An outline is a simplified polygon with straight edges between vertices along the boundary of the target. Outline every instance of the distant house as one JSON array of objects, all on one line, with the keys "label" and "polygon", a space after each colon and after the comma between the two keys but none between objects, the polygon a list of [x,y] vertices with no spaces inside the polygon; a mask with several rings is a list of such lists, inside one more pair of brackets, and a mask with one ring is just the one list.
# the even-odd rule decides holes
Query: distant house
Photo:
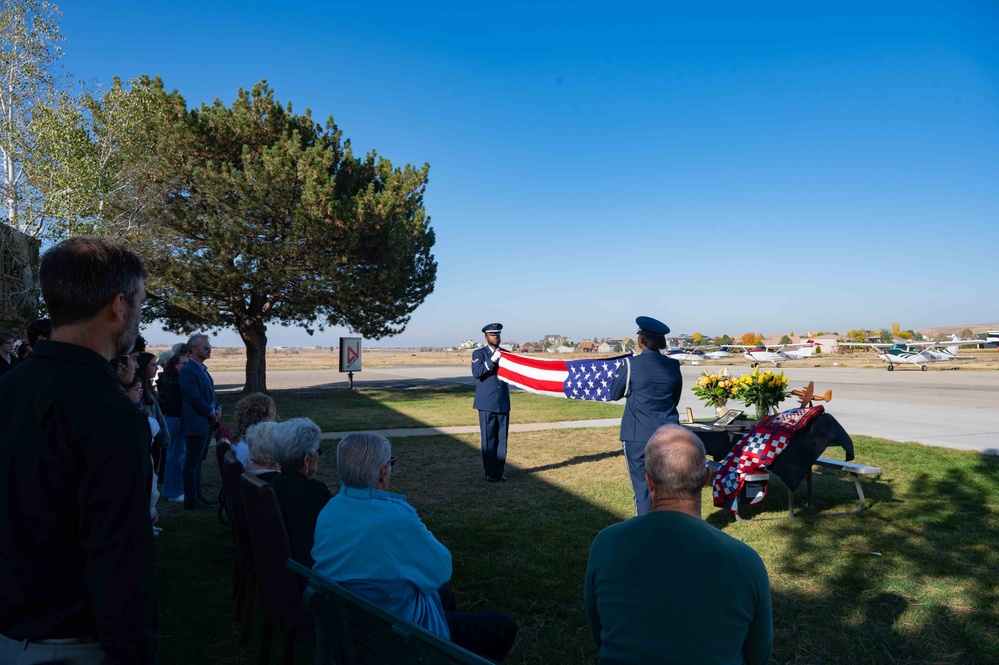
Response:
[{"label": "distant house", "polygon": [[524,343],[519,349],[519,353],[539,353],[543,351],[540,345],[535,343]]},{"label": "distant house", "polygon": [[597,347],[597,351],[602,354],[609,353],[614,353],[619,351],[623,349],[623,343],[607,340],[603,342]]},{"label": "distant house", "polygon": [[592,353],[596,352],[598,348],[598,344],[591,341],[585,340],[575,345],[575,351],[578,352],[588,353]]},{"label": "distant house", "polygon": [[461,350],[474,349],[480,345],[476,341],[468,339],[464,341],[458,348]]},{"label": "distant house", "polygon": [[568,336],[553,334],[548,334],[543,337],[539,344],[544,348],[553,348],[568,345],[572,345],[572,339]]},{"label": "distant house", "polygon": [[[554,352],[561,353],[574,353],[576,349],[572,346],[563,345],[554,349]],[[552,352],[551,350],[548,352]]]}]

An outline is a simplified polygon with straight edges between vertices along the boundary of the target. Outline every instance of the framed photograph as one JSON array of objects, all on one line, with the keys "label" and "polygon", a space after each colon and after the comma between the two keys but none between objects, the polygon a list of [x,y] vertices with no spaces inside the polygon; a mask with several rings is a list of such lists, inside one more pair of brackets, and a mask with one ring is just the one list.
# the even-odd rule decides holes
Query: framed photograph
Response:
[{"label": "framed photograph", "polygon": [[728,411],[723,415],[712,423],[712,427],[725,427],[730,425],[743,414],[743,411],[734,409]]}]

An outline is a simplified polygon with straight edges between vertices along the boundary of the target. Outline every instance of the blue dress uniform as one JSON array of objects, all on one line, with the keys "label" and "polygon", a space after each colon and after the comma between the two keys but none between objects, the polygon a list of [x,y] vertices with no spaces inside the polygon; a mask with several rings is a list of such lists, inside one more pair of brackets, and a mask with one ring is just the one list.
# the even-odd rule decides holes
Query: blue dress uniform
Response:
[{"label": "blue dress uniform", "polygon": [[[509,385],[497,378],[498,364],[491,359],[496,350],[487,345],[474,351],[472,355],[471,370],[472,376],[478,380],[476,387],[473,406],[479,413],[481,447],[485,479],[494,482],[505,481],[504,473],[506,454],[510,406]],[[482,331],[488,335],[499,335],[503,325],[495,323],[483,327]]]},{"label": "blue dress uniform", "polygon": [[[637,514],[642,515],[648,513],[651,507],[650,498],[645,478],[645,447],[654,432],[662,425],[679,423],[677,408],[682,390],[682,379],[679,362],[662,354],[657,350],[646,348],[638,355],[631,358],[620,366],[610,388],[612,400],[628,397],[620,428],[620,436],[627,461],[634,494]],[[639,332],[662,337],[669,332],[669,327],[649,317],[638,317]]]}]

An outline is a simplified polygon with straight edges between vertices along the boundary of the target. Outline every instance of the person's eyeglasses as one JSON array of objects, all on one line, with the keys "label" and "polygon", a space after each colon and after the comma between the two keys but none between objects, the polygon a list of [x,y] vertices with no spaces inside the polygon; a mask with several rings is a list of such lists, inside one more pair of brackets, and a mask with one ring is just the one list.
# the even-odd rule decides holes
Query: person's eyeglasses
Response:
[{"label": "person's eyeglasses", "polygon": [[393,456],[392,456],[389,461],[389,464],[390,468],[394,468],[395,462],[396,462],[396,458]]},{"label": "person's eyeglasses", "polygon": [[322,447],[318,447],[316,453],[314,453],[318,456],[320,456],[323,454],[324,450]]}]

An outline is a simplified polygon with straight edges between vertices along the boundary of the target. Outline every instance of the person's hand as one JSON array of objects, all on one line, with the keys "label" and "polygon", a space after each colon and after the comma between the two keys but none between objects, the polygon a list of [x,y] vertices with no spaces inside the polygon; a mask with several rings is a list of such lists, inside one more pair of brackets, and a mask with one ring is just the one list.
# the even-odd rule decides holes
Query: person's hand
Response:
[{"label": "person's hand", "polygon": [[220,421],[221,415],[221,410],[217,410],[214,415],[213,422],[217,423]]},{"label": "person's hand", "polygon": [[493,354],[491,357],[491,361],[495,363],[499,361],[501,357],[501,353],[499,349],[497,349]]}]

